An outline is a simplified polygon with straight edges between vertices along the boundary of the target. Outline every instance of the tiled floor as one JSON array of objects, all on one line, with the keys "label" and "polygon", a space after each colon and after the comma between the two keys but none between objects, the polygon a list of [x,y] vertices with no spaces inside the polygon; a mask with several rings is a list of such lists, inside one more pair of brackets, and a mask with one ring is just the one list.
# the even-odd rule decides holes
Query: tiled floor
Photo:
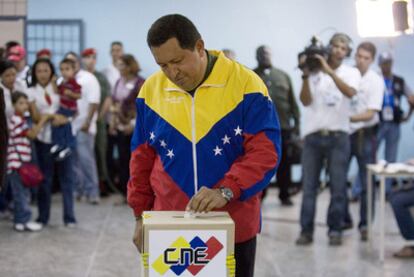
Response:
[{"label": "tiled floor", "polygon": [[[12,230],[10,221],[0,220],[0,277],[56,277],[77,277],[86,276],[106,277],[139,276],[139,258],[131,240],[134,224],[131,210],[126,206],[114,206],[115,198],[105,199],[98,207],[83,203],[77,203],[76,210],[79,223],[76,229],[66,229],[61,222],[61,202],[60,195],[55,195],[50,226],[40,233],[17,233]],[[403,261],[392,258],[392,253],[400,248],[404,242],[400,236],[390,209],[386,211],[387,220],[386,239],[386,261],[383,265],[378,262],[378,232],[375,236],[373,249],[369,249],[365,243],[361,243],[356,229],[346,232],[343,247],[329,247],[326,235],[325,219],[329,196],[327,190],[319,196],[317,226],[313,245],[308,247],[297,247],[294,242],[299,232],[298,222],[300,195],[294,198],[295,206],[291,208],[281,207],[276,197],[276,191],[271,191],[263,206],[263,231],[259,237],[256,262],[256,277],[294,276],[377,277],[383,276],[414,277],[414,260]],[[357,205],[353,203],[352,214],[357,215]]]}]

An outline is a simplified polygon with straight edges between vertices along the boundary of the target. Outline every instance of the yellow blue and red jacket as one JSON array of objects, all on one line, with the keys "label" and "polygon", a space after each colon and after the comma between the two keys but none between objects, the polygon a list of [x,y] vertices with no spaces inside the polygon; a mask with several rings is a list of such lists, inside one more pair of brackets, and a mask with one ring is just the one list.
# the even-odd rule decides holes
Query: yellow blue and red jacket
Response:
[{"label": "yellow blue and red jacket", "polygon": [[145,210],[184,210],[190,199],[203,186],[210,188],[229,187],[233,192],[235,198],[221,210],[228,211],[235,223],[236,234],[235,239],[237,243],[249,240],[260,231],[261,219],[260,209],[261,193],[275,173],[281,156],[280,126],[275,108],[268,95],[266,86],[256,74],[242,65],[225,57],[222,52],[208,51],[218,58],[208,78],[198,87],[193,96],[172,83],[161,70],[146,80],[140,91],[136,100],[137,115],[135,128],[131,143],[130,178],[128,185],[128,202],[137,217]]}]

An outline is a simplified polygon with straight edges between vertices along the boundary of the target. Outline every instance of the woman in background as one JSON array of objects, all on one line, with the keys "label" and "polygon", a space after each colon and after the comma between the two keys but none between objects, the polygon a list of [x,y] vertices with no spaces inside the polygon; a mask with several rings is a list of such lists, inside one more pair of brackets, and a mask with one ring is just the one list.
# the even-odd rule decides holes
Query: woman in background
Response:
[{"label": "woman in background", "polygon": [[[52,185],[55,166],[55,160],[50,151],[52,146],[51,133],[51,124],[58,126],[68,123],[69,119],[62,115],[56,113],[59,107],[59,96],[57,93],[55,70],[53,65],[49,59],[38,59],[34,64],[32,70],[32,82],[29,88],[29,92],[30,112],[35,123],[45,114],[54,114],[52,121],[45,125],[37,137],[35,144],[36,145],[37,155],[39,166],[43,173],[45,178],[39,188],[38,197],[38,205],[39,215],[36,221],[46,226],[49,221],[51,202]],[[73,156],[69,155],[64,160],[57,162],[57,166],[59,181],[63,199],[63,219],[65,226],[70,227],[76,226],[76,221],[74,211],[73,197],[74,183]]]},{"label": "woman in background", "polygon": [[112,92],[112,105],[110,109],[110,114],[108,132],[108,148],[107,152],[109,173],[112,182],[116,184],[126,197],[126,188],[129,177],[130,143],[135,124],[135,100],[140,89],[145,80],[138,75],[140,68],[138,63],[134,57],[129,54],[124,54],[118,62],[118,66],[121,76],[116,83]]}]

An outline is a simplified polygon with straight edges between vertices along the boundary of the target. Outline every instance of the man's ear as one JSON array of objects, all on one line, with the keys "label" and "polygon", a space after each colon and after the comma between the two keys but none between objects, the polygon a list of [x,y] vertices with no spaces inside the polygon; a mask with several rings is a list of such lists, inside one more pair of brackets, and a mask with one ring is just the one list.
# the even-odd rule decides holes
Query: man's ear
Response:
[{"label": "man's ear", "polygon": [[202,39],[198,39],[196,42],[195,47],[195,49],[200,55],[201,56],[205,55],[204,41]]}]

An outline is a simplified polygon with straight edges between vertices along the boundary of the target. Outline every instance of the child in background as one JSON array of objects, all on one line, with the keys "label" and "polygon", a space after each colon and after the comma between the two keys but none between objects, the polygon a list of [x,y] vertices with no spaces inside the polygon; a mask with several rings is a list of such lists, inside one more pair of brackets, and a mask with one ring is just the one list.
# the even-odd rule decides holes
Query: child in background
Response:
[{"label": "child in background", "polygon": [[81,86],[75,81],[75,65],[73,61],[69,59],[63,59],[60,64],[60,70],[64,81],[58,87],[58,93],[60,96],[60,106],[57,113],[66,116],[70,121],[66,124],[52,128],[52,144],[51,153],[56,155],[56,160],[62,161],[71,154],[76,145],[76,139],[72,131],[71,122],[77,111],[77,101],[81,96]]},{"label": "child in background", "polygon": [[29,189],[23,186],[18,170],[24,162],[30,162],[32,158],[31,153],[31,147],[29,139],[34,140],[45,123],[49,120],[50,116],[46,115],[42,116],[39,122],[30,129],[23,114],[28,113],[29,105],[27,96],[21,92],[17,91],[12,94],[12,102],[14,109],[14,113],[10,119],[8,148],[7,167],[7,180],[12,190],[14,202],[14,229],[21,232],[26,230],[31,231],[40,231],[43,225],[35,222],[30,222],[31,214],[29,203]]}]

